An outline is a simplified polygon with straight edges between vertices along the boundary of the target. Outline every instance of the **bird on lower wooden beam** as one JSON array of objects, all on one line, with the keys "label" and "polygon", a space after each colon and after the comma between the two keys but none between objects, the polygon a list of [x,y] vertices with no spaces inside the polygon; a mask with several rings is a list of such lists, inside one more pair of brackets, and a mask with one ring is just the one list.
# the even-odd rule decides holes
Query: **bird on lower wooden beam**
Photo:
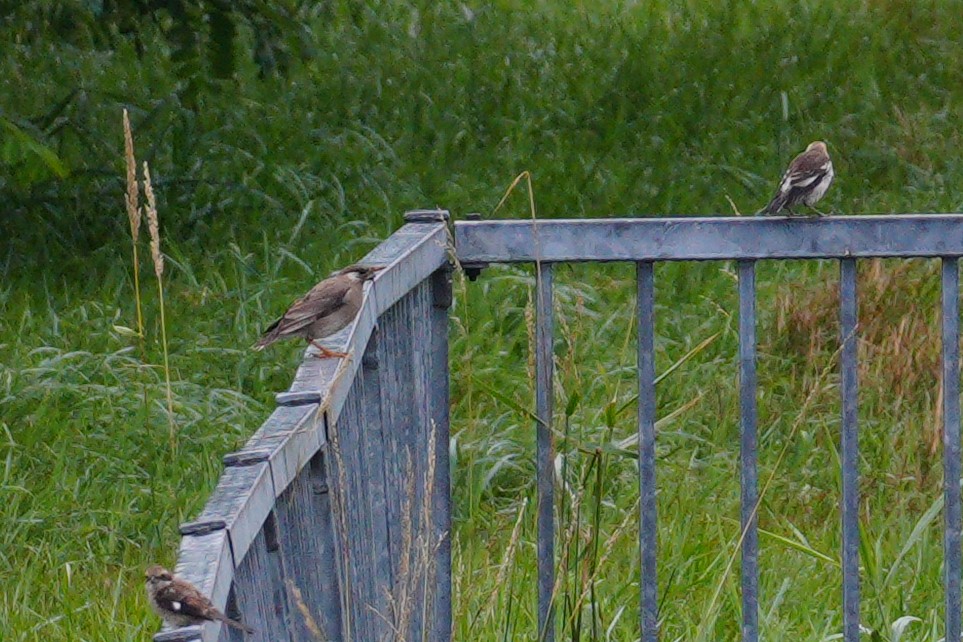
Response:
[{"label": "bird on lower wooden beam", "polygon": [[149,603],[153,611],[162,618],[165,623],[175,628],[202,624],[209,621],[221,622],[249,634],[253,634],[254,630],[240,622],[228,617],[215,607],[211,601],[193,585],[185,580],[174,577],[171,572],[159,565],[152,565],[146,569],[146,587]]},{"label": "bird on lower wooden beam", "polygon": [[809,144],[805,151],[795,157],[790,164],[781,181],[777,192],[768,205],[762,212],[767,215],[776,215],[783,210],[787,210],[790,215],[795,215],[793,208],[801,204],[811,208],[818,216],[823,214],[813,207],[825,194],[834,178],[833,166],[825,142],[816,141]]},{"label": "bird on lower wooden beam", "polygon": [[259,351],[279,340],[292,337],[301,337],[320,351],[319,358],[345,358],[347,354],[329,349],[319,344],[318,340],[331,336],[350,324],[361,308],[364,283],[372,279],[381,267],[366,267],[354,265],[338,271],[316,285],[304,296],[295,301],[280,318],[268,327],[252,349]]}]

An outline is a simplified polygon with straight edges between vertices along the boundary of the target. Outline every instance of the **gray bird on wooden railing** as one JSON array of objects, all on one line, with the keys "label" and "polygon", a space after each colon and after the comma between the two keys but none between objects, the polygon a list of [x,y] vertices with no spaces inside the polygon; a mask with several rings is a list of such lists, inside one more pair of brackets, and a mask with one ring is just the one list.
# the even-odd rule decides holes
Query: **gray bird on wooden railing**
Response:
[{"label": "gray bird on wooden railing", "polygon": [[834,178],[834,169],[825,144],[819,140],[809,144],[805,151],[794,158],[783,177],[776,194],[762,213],[774,216],[784,209],[794,216],[793,207],[803,204],[815,211],[819,216],[823,214],[813,207],[825,194]]},{"label": "gray bird on wooden railing", "polygon": [[293,303],[283,315],[268,328],[252,349],[259,351],[279,340],[291,337],[300,337],[319,349],[319,358],[346,357],[345,353],[333,351],[320,345],[317,341],[334,334],[349,325],[358,313],[362,303],[364,283],[373,278],[380,267],[365,267],[353,265],[338,271],[316,285],[304,296]]},{"label": "gray bird on wooden railing", "polygon": [[179,627],[201,624],[207,621],[219,621],[250,634],[255,631],[241,623],[226,616],[213,605],[211,601],[189,582],[175,577],[166,569],[158,565],[152,565],[146,569],[146,589],[151,608],[157,614],[170,626]]}]

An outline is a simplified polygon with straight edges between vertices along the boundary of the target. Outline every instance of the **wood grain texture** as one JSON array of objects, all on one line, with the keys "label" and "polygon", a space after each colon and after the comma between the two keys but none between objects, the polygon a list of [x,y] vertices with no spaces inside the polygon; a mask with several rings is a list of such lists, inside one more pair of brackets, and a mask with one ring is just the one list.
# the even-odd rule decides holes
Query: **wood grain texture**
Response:
[{"label": "wood grain texture", "polygon": [[260,529],[236,569],[234,585],[238,604],[243,606],[242,620],[255,630],[254,634],[245,636],[234,628],[230,630],[230,640],[240,642],[302,642],[293,624],[287,601],[286,588],[283,582],[283,570],[279,567],[280,557],[279,552],[269,550],[267,533]]},{"label": "wood grain texture", "polygon": [[444,267],[435,272],[431,280],[432,304],[430,315],[430,360],[428,390],[435,458],[434,466],[433,527],[434,542],[437,546],[434,577],[432,583],[436,587],[433,611],[430,616],[432,624],[430,639],[436,642],[448,642],[452,635],[451,564],[451,486],[449,452],[450,444],[450,382],[448,356],[449,309],[452,303],[451,269]]},{"label": "wood grain texture", "polygon": [[[424,586],[424,574],[442,568],[448,581],[448,548],[439,549],[439,564],[416,560],[416,546],[436,539],[450,528],[447,446],[447,306],[445,292],[432,275],[448,264],[448,231],[433,212],[402,227],[360,262],[385,267],[365,289],[361,309],[352,324],[324,344],[352,355],[346,359],[319,359],[306,354],[289,390],[277,396],[279,406],[240,450],[225,457],[225,470],[198,519],[185,526],[181,561],[187,576],[220,604],[258,631],[251,639],[293,642],[316,639],[315,626],[325,640],[384,640],[398,627],[411,639],[423,639],[425,607],[417,586]],[[210,626],[182,630],[181,634],[211,640],[240,640],[235,630]],[[429,639],[449,640],[450,623],[442,625],[443,636]],[[450,613],[449,583],[441,582]],[[443,452],[429,467],[429,451]],[[430,482],[426,482],[429,468],[436,470]]]},{"label": "wood grain texture", "polygon": [[[319,452],[278,498],[275,507],[278,530],[284,544],[281,552],[287,571],[287,581],[297,589],[297,594],[288,586],[294,623],[302,640],[315,640],[312,628],[303,611],[305,608],[327,642],[339,642],[343,639],[341,631],[341,588],[338,578],[336,558],[338,552],[334,539],[335,535],[325,461],[326,454]],[[303,607],[298,608],[298,594]]]},{"label": "wood grain texture", "polygon": [[274,486],[275,496],[280,495],[296,478],[302,469],[322,447],[326,440],[323,417],[319,412],[319,404],[312,404],[301,406],[281,406],[277,408],[239,451],[234,455],[243,455],[247,453],[266,453]]},{"label": "wood grain texture", "polygon": [[198,519],[199,522],[210,521],[221,521],[225,522],[235,566],[244,558],[251,544],[257,536],[274,503],[275,495],[268,464],[262,463],[250,466],[226,468],[222,474],[215,489]]}]

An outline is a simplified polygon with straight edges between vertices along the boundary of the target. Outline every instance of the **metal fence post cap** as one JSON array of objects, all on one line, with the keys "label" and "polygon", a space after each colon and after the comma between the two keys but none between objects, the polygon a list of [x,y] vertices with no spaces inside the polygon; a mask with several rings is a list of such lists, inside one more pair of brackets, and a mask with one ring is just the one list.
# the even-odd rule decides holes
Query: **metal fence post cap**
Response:
[{"label": "metal fence post cap", "polygon": [[448,210],[424,210],[415,210],[404,213],[404,220],[408,223],[431,223],[446,222],[450,220],[450,214]]},{"label": "metal fence post cap", "polygon": [[199,624],[162,632],[154,635],[153,642],[200,642],[202,639],[202,628]]}]

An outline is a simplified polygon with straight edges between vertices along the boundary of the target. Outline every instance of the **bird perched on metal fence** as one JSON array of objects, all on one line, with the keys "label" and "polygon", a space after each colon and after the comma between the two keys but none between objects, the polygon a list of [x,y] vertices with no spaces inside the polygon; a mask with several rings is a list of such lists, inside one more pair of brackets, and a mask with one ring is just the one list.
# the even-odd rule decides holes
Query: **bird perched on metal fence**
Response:
[{"label": "bird perched on metal fence", "polygon": [[805,151],[794,158],[783,177],[776,194],[762,213],[769,215],[776,215],[784,209],[794,216],[793,208],[802,204],[814,210],[819,215],[823,214],[813,207],[825,194],[834,178],[833,165],[824,142],[816,141],[809,144]]},{"label": "bird perched on metal fence", "polygon": [[151,608],[170,626],[181,627],[199,624],[209,621],[218,621],[250,634],[255,631],[241,623],[226,616],[213,605],[211,601],[189,582],[175,577],[166,569],[158,565],[152,565],[146,569],[146,589]]},{"label": "bird perched on metal fence", "polygon": [[299,336],[320,350],[319,358],[346,357],[345,353],[333,351],[320,345],[317,341],[334,334],[350,324],[359,311],[362,303],[364,283],[372,279],[381,267],[365,267],[354,265],[338,271],[316,285],[303,297],[295,301],[279,319],[270,325],[252,349],[259,351],[281,339]]}]

